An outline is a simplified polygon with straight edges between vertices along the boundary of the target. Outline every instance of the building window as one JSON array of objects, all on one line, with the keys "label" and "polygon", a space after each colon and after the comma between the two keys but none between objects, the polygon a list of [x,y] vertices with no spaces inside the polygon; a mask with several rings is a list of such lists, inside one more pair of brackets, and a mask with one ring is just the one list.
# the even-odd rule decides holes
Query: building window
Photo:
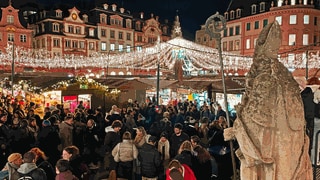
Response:
[{"label": "building window", "polygon": [[53,46],[56,47],[60,47],[60,39],[58,39],[54,38],[53,41]]},{"label": "building window", "polygon": [[59,24],[55,23],[53,25],[53,32],[59,32],[60,27]]},{"label": "building window", "polygon": [[140,22],[136,22],[135,27],[136,30],[140,31],[141,30],[141,26]]},{"label": "building window", "polygon": [[23,34],[21,35],[20,36],[20,42],[26,42],[27,40],[27,36]]},{"label": "building window", "polygon": [[241,11],[242,13],[241,9],[237,9],[236,12],[236,17],[239,18],[241,17]]},{"label": "building window", "polygon": [[229,30],[229,36],[233,36],[233,31],[234,31],[233,27],[230,27]]},{"label": "building window", "polygon": [[317,25],[317,17],[314,17],[314,25]]},{"label": "building window", "polygon": [[57,17],[61,18],[62,16],[62,12],[60,11],[56,11],[56,17]]},{"label": "building window", "polygon": [[123,51],[123,45],[119,44],[118,48],[120,53],[121,52]]},{"label": "building window", "polygon": [[107,50],[107,46],[106,42],[101,42],[101,51],[106,51]]},{"label": "building window", "polygon": [[122,39],[123,39],[123,32],[119,32],[119,35],[118,33],[119,37],[117,38]]},{"label": "building window", "polygon": [[84,49],[85,47],[85,42],[84,41],[80,41],[79,44],[79,48]]},{"label": "building window", "polygon": [[110,30],[110,38],[115,38],[115,31],[114,30]]},{"label": "building window", "polygon": [[13,24],[14,22],[14,16],[12,15],[7,15],[7,23],[9,24]]},{"label": "building window", "polygon": [[14,42],[14,34],[9,33],[8,36],[8,41],[10,42]]},{"label": "building window", "polygon": [[101,35],[102,37],[106,37],[106,30],[104,29],[101,30]]},{"label": "building window", "polygon": [[233,47],[233,41],[229,41],[229,51],[233,51],[234,50]]},{"label": "building window", "polygon": [[224,29],[223,36],[226,37],[227,37],[227,29]]},{"label": "building window", "polygon": [[309,36],[308,34],[303,34],[303,45],[309,45],[309,44],[308,40]]},{"label": "building window", "polygon": [[203,38],[203,42],[206,42],[207,41],[207,37],[205,35]]},{"label": "building window", "polygon": [[131,33],[127,33],[126,38],[127,36],[127,40],[131,40]]},{"label": "building window", "polygon": [[129,45],[126,46],[126,51],[129,52],[131,51],[131,46]]},{"label": "building window", "polygon": [[260,5],[260,12],[264,12],[265,10],[265,2],[261,2]]},{"label": "building window", "polygon": [[45,47],[46,43],[46,39],[44,37],[42,40],[41,38],[42,47]]},{"label": "building window", "polygon": [[251,14],[256,14],[256,11],[257,5],[253,4],[251,7]]},{"label": "building window", "polygon": [[268,19],[264,19],[263,22],[263,27],[267,26],[268,24]]},{"label": "building window", "polygon": [[81,34],[81,27],[76,27],[76,34]]},{"label": "building window", "polygon": [[71,46],[71,41],[70,40],[66,40],[65,42],[65,46],[66,48],[70,48]]},{"label": "building window", "polygon": [[255,21],[254,25],[254,29],[259,29],[259,21]]},{"label": "building window", "polygon": [[72,48],[78,48],[78,41],[72,41]]},{"label": "building window", "polygon": [[89,50],[94,50],[95,49],[94,46],[94,42],[90,42],[89,45]]},{"label": "building window", "polygon": [[126,28],[131,28],[131,24],[132,24],[130,20],[126,20]]},{"label": "building window", "polygon": [[309,24],[309,15],[305,15],[303,16],[304,24]]},{"label": "building window", "polygon": [[289,54],[288,55],[288,64],[291,65],[294,63],[295,58],[295,54],[291,53]]},{"label": "building window", "polygon": [[230,11],[230,18],[231,20],[235,18],[234,17],[235,12],[234,11]]},{"label": "building window", "polygon": [[296,34],[289,34],[289,44],[287,45],[291,46],[294,46],[296,43]]},{"label": "building window", "polygon": [[137,39],[138,42],[142,42],[142,36],[138,36]]},{"label": "building window", "polygon": [[289,24],[296,24],[297,22],[297,15],[290,15],[290,20]]},{"label": "building window", "polygon": [[236,51],[240,49],[240,42],[241,41],[237,40],[235,42],[235,49]]},{"label": "building window", "polygon": [[227,21],[229,19],[229,15],[228,12],[226,12],[224,13],[224,17]]},{"label": "building window", "polygon": [[110,44],[110,50],[113,51],[115,50],[115,44]]},{"label": "building window", "polygon": [[137,46],[136,48],[137,52],[142,52],[142,47],[141,46]]},{"label": "building window", "polygon": [[89,29],[89,36],[94,36],[94,29]]},{"label": "building window", "polygon": [[235,35],[240,35],[240,26],[236,26],[235,29]]},{"label": "building window", "polygon": [[316,34],[313,38],[314,47],[315,46],[319,45],[318,44],[317,37]]},{"label": "building window", "polygon": [[254,38],[254,44],[253,44],[255,48],[257,42],[257,38]]},{"label": "building window", "polygon": [[282,25],[282,16],[277,16],[275,19],[279,24],[280,25]]},{"label": "building window", "polygon": [[227,42],[223,42],[222,46],[222,50],[225,51],[227,51]]},{"label": "building window", "polygon": [[74,33],[74,27],[70,25],[68,27],[68,32],[70,33]]},{"label": "building window", "polygon": [[250,49],[250,39],[247,39],[246,42],[246,49]]},{"label": "building window", "polygon": [[246,23],[246,29],[248,32],[251,28],[251,23]]}]

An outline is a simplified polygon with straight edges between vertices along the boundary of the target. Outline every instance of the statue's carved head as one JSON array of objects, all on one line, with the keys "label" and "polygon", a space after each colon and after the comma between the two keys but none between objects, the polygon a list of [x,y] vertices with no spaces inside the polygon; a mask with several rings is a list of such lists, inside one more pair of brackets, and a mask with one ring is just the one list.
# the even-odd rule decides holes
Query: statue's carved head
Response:
[{"label": "statue's carved head", "polygon": [[275,22],[269,24],[265,27],[264,27],[259,36],[256,43],[255,52],[255,56],[264,54],[266,57],[273,58],[277,58],[279,47],[280,49],[281,43],[281,31],[280,26],[277,21],[273,21]]}]

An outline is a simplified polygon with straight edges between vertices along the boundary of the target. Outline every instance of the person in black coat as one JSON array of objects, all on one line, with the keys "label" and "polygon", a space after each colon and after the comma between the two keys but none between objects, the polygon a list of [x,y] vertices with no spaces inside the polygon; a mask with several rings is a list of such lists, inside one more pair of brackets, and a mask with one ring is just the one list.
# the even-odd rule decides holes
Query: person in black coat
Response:
[{"label": "person in black coat", "polygon": [[151,136],[148,140],[148,143],[143,144],[141,148],[139,150],[138,159],[141,163],[141,174],[143,178],[155,178],[159,176],[162,164],[160,152],[156,149],[155,144],[156,146],[157,139],[155,136]]},{"label": "person in black coat", "polygon": [[178,153],[178,149],[179,151],[180,146],[185,140],[189,140],[189,136],[185,133],[182,131],[183,127],[183,125],[179,123],[178,123],[174,125],[174,132],[171,136],[169,140],[170,144],[170,157],[175,157]]},{"label": "person in black coat", "polygon": [[104,166],[105,168],[110,170],[115,170],[117,165],[111,153],[114,148],[117,144],[121,142],[121,138],[120,131],[122,127],[123,123],[119,120],[114,120],[116,121],[113,121],[112,125],[107,127],[106,130],[107,133],[106,134],[104,142],[104,146],[106,153],[105,157]]},{"label": "person in black coat", "polygon": [[60,159],[60,155],[61,153],[58,148],[58,147],[60,144],[61,143],[58,131],[58,129],[56,126],[52,126],[50,121],[48,120],[43,120],[42,125],[43,128],[40,130],[37,136],[37,140],[36,144],[41,150],[45,152],[45,154],[49,157],[48,161],[53,165],[55,165],[58,160]]}]

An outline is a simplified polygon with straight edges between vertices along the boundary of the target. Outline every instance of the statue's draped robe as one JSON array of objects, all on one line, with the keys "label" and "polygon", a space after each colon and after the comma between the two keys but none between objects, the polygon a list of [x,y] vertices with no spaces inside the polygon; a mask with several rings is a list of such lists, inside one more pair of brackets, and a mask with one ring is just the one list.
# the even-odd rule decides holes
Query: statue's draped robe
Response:
[{"label": "statue's draped robe", "polygon": [[246,90],[241,103],[236,107],[237,113],[237,117],[232,128],[240,147],[236,153],[241,162],[240,176],[242,180],[253,180],[257,179],[264,180],[312,180],[312,173],[311,162],[308,153],[309,142],[305,130],[304,109],[298,85],[286,67],[277,60],[277,54],[281,40],[281,31],[277,21],[265,27],[258,38],[252,66],[247,76],[246,83]]}]

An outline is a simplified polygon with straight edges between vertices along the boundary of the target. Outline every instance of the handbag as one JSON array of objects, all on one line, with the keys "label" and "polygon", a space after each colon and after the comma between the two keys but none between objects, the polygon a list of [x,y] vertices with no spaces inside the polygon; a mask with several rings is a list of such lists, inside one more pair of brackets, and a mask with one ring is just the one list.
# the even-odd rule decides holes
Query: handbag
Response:
[{"label": "handbag", "polygon": [[120,160],[120,142],[117,149],[117,152],[114,157],[114,161],[117,162],[121,161]]}]

